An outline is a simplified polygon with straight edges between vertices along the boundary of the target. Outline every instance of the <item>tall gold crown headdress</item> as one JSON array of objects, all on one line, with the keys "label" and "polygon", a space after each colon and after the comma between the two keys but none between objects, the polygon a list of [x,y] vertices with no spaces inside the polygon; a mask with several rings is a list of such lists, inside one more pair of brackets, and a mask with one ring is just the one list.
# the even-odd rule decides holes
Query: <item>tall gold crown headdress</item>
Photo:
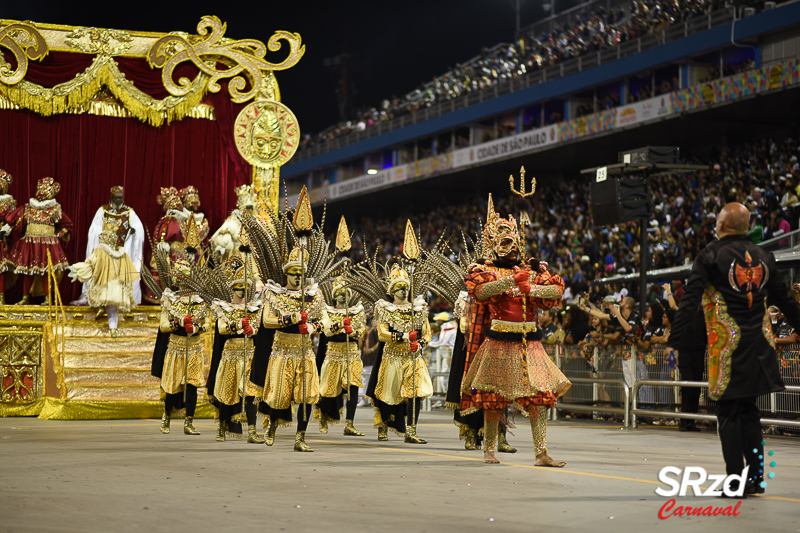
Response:
[{"label": "tall gold crown headdress", "polygon": [[303,253],[301,253],[301,246],[295,246],[291,251],[286,262],[283,267],[283,271],[287,272],[289,268],[296,266],[301,266],[301,256],[302,254],[303,262],[302,266],[304,270],[307,270],[309,259],[310,254],[306,251]]},{"label": "tall gold crown headdress", "polygon": [[515,244],[519,245],[520,237],[519,231],[516,219],[511,215],[506,218],[502,218],[494,209],[492,199],[490,194],[488,205],[487,221],[484,227],[483,236],[484,241],[483,245],[484,253],[488,258],[501,247],[500,243],[505,239],[510,238]]},{"label": "tall gold crown headdress", "polygon": [[237,201],[236,205],[237,209],[242,210],[249,206],[256,206],[256,197],[255,192],[252,185],[243,185],[234,189],[237,196]]},{"label": "tall gold crown headdress", "polygon": [[410,279],[408,275],[404,269],[396,262],[392,267],[389,274],[389,278],[387,286],[388,293],[391,294],[394,287],[401,282],[405,282],[410,288]]}]

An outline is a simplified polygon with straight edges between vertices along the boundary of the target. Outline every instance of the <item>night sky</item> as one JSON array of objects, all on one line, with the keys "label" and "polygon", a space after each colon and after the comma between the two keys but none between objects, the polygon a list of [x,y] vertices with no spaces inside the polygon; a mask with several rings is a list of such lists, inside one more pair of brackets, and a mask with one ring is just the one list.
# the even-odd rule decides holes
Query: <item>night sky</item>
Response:
[{"label": "night sky", "polygon": [[[347,53],[353,56],[352,82],[354,107],[377,107],[382,99],[406,93],[446,71],[458,62],[463,62],[479,54],[482,48],[514,40],[516,0],[450,0],[364,1],[208,2],[163,1],[119,2],[0,0],[0,18],[130,30],[165,32],[180,31],[195,33],[197,24],[203,15],[215,15],[228,24],[226,36],[234,39],[255,38],[265,42],[277,29],[300,33],[306,48],[306,54],[294,68],[276,74],[281,89],[283,102],[295,112],[304,133],[316,133],[339,121],[337,98],[338,73],[324,66],[324,59]],[[520,0],[522,27],[542,18],[544,0]],[[275,62],[284,56],[267,54]],[[558,7],[566,6],[568,0],[559,0]],[[112,10],[125,6],[136,10]]]}]

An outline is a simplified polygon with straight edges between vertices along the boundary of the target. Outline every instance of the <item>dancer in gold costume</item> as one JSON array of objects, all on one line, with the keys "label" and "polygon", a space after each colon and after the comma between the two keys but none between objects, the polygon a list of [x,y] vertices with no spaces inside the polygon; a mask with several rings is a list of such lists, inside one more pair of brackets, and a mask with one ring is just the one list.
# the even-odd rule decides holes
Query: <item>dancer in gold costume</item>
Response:
[{"label": "dancer in gold costume", "polygon": [[[362,303],[353,301],[353,291],[346,288],[343,278],[339,277],[334,283],[332,289],[334,306],[327,305],[323,308],[321,321],[324,334],[321,338],[317,361],[320,366],[320,392],[321,396],[316,414],[319,419],[320,433],[328,433],[328,422],[339,422],[341,408],[346,407],[344,436],[364,436],[354,426],[354,419],[358,398],[358,389],[363,386],[361,379],[363,369],[358,342],[366,328],[366,315]],[[345,395],[347,400],[343,402]]]},{"label": "dancer in gold costume", "polygon": [[301,279],[308,264],[301,260],[301,248],[295,247],[283,267],[287,281],[285,286],[279,286],[271,281],[266,282],[263,292],[265,310],[263,314],[263,327],[276,330],[269,360],[263,392],[263,400],[269,407],[266,436],[266,445],[272,446],[277,428],[292,424],[292,403],[298,404],[297,427],[294,450],[305,452],[314,451],[305,443],[305,435],[312,408],[320,399],[319,380],[313,348],[308,335],[321,332],[322,328],[320,321],[324,300],[317,283],[311,282],[301,289]]},{"label": "dancer in gold costume", "polygon": [[255,347],[253,338],[259,331],[263,303],[259,294],[254,292],[252,277],[248,274],[246,281],[244,263],[234,257],[229,263],[230,274],[228,284],[232,293],[229,301],[214,299],[211,307],[217,322],[214,344],[207,387],[210,400],[217,407],[219,423],[216,440],[224,441],[227,435],[234,434],[241,437],[242,431],[241,424],[236,420],[242,412],[242,397],[244,397],[244,407],[248,429],[247,442],[261,444],[265,441],[256,434],[258,388],[245,378],[250,373]]}]

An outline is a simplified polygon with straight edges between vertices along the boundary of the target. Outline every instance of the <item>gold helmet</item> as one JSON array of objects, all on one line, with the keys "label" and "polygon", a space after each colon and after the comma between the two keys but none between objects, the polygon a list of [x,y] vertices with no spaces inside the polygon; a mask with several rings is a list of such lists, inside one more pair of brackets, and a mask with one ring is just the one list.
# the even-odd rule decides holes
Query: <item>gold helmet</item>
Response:
[{"label": "gold helmet", "polygon": [[[309,254],[307,250],[301,253],[301,246],[295,246],[290,253],[287,262],[283,266],[283,271],[286,272],[291,268],[297,266],[302,266],[304,271],[306,271],[308,267],[309,258]],[[301,255],[303,256],[303,260],[301,265]]]},{"label": "gold helmet", "polygon": [[406,288],[410,286],[410,279],[407,273],[402,268],[399,264],[395,263],[392,267],[389,275],[388,286],[387,284],[388,293],[392,294],[393,290],[397,284],[403,282],[406,284]]},{"label": "gold helmet", "polygon": [[352,294],[352,290],[347,287],[345,282],[343,276],[338,276],[334,281],[332,285],[332,293],[335,299],[338,293],[344,292],[346,296],[346,300],[350,298]]}]

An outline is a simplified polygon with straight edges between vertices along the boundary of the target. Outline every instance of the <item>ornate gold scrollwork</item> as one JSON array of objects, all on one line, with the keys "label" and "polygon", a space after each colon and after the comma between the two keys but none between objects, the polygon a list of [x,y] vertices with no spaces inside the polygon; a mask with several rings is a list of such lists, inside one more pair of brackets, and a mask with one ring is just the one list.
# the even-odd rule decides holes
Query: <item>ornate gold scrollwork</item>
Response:
[{"label": "ornate gold scrollwork", "polygon": [[[12,401],[16,400],[29,401],[33,400],[35,395],[33,391],[36,382],[35,373],[35,367],[28,366],[16,367],[9,366],[2,368],[2,389],[0,392],[0,400],[5,401]],[[31,386],[26,385],[25,378],[30,378]]]},{"label": "ornate gold scrollwork", "polygon": [[[256,96],[262,85],[263,71],[283,70],[294,66],[304,54],[306,48],[301,43],[300,34],[283,31],[276,32],[269,40],[266,47],[262,42],[255,40],[246,40],[234,41],[223,37],[227,26],[214,16],[204,16],[197,27],[200,40],[194,43],[180,34],[171,34],[158,39],[151,47],[147,55],[148,62],[151,66],[162,69],[162,81],[167,91],[174,96],[181,96],[191,91],[191,81],[186,78],[180,78],[177,82],[173,79],[174,69],[183,62],[190,61],[201,71],[210,77],[207,90],[217,93],[220,89],[219,80],[232,77],[229,83],[229,92],[234,103],[246,102]],[[264,60],[267,49],[273,52],[280,51],[282,39],[290,45],[289,56],[277,65]],[[228,68],[222,69],[215,68],[220,63]],[[244,91],[249,82],[250,88]]]},{"label": "ornate gold scrollwork", "polygon": [[88,27],[81,27],[74,30],[66,36],[65,41],[72,47],[82,52],[92,54],[103,54],[112,56],[121,54],[129,50],[132,46],[133,38],[126,32],[117,30]]},{"label": "ornate gold scrollwork", "polygon": [[30,24],[20,23],[15,23],[0,29],[0,46],[9,49],[14,56],[18,66],[14,72],[11,66],[0,57],[0,82],[9,85],[14,85],[23,79],[27,73],[28,61],[41,59],[45,57],[49,50],[45,39],[37,29]]}]

